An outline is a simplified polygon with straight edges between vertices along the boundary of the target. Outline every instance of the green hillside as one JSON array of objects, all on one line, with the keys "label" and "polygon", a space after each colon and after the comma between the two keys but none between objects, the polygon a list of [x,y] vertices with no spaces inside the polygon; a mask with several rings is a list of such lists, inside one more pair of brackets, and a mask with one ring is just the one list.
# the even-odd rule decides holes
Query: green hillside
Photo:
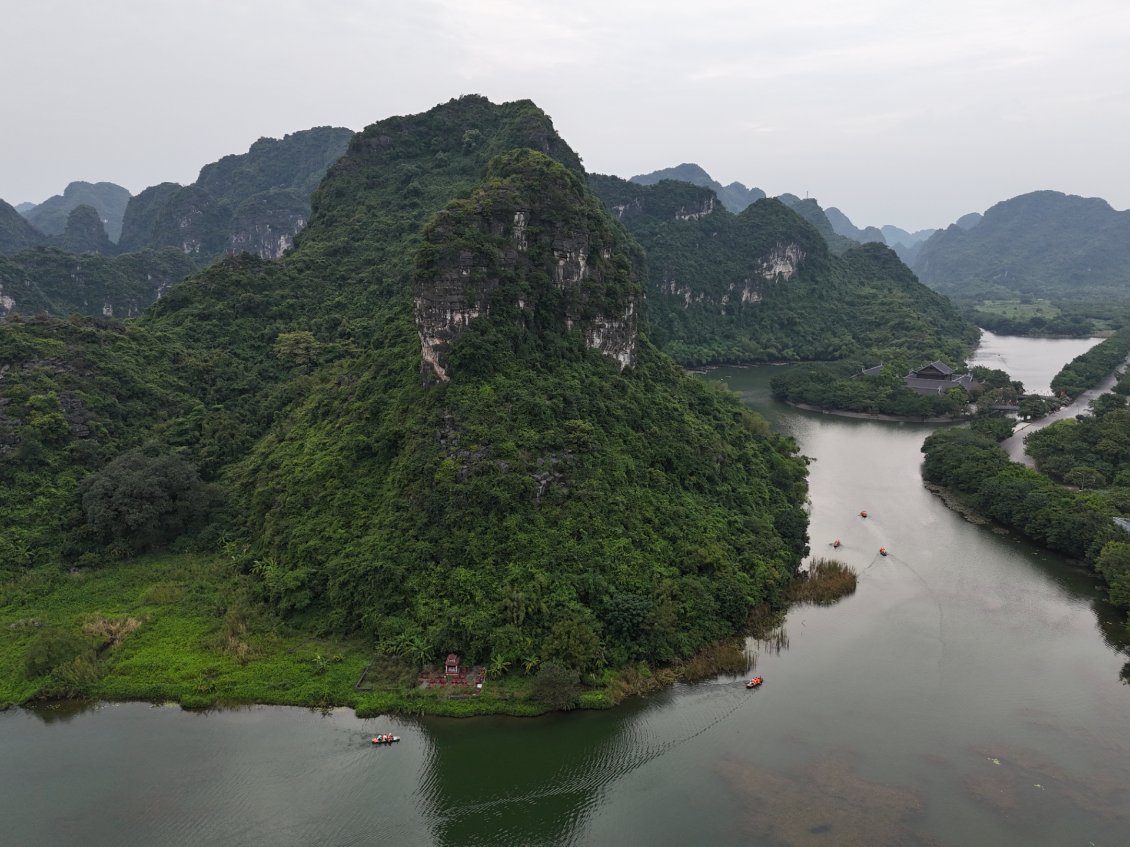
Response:
[{"label": "green hillside", "polygon": [[0,258],[0,294],[4,299],[0,314],[15,312],[30,314],[44,312],[56,315],[76,314],[125,317],[138,315],[159,296],[196,269],[191,259],[175,249],[137,251],[117,256],[103,256],[90,253],[79,255],[54,248],[39,248]]},{"label": "green hillside", "polygon": [[292,244],[294,236],[309,218],[309,198],[331,164],[341,156],[353,133],[345,128],[319,127],[286,135],[282,139],[260,138],[246,153],[230,155],[203,167],[195,183],[183,187],[169,182],[149,188],[132,198],[125,212],[120,243],[122,250],[175,247],[192,256],[201,267],[228,251],[255,253],[265,258],[276,258]]}]

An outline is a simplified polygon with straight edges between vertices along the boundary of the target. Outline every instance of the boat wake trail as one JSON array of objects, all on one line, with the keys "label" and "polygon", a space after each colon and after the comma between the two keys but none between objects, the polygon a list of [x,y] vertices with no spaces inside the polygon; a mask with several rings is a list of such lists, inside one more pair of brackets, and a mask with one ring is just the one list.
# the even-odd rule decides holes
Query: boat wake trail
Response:
[{"label": "boat wake trail", "polygon": [[937,632],[935,638],[938,644],[937,672],[939,685],[943,684],[943,676],[945,645],[944,632],[944,613],[942,605],[931,586],[913,566],[910,562],[897,557],[892,554],[888,554],[890,558],[900,565],[904,566],[924,587],[937,612]]},{"label": "boat wake trail", "polygon": [[[563,768],[539,788],[518,794],[508,794],[443,810],[442,817],[449,824],[469,816],[486,814],[499,815],[499,809],[572,794],[582,806],[589,806],[607,785],[694,740],[751,706],[758,697],[742,688],[720,699],[715,692],[704,692],[704,696],[719,699],[719,709],[691,731],[680,731],[677,737],[663,737],[657,728],[644,721],[633,727],[594,756]],[[715,689],[720,686],[702,686]]]}]

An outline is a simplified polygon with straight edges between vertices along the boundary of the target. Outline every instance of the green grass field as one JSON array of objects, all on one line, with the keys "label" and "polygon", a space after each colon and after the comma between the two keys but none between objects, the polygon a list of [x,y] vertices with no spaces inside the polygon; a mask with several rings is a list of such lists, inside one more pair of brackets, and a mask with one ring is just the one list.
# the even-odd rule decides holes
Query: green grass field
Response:
[{"label": "green grass field", "polygon": [[[373,654],[370,644],[361,639],[317,638],[288,626],[250,598],[245,578],[229,573],[223,560],[187,555],[156,555],[76,574],[45,567],[0,582],[0,709],[39,700],[66,698],[176,702],[191,708],[248,703],[355,707],[359,713],[540,714],[547,708],[529,701],[530,678],[516,675],[488,683],[480,697],[457,700],[448,693],[414,689],[415,670]],[[39,674],[28,672],[28,656],[49,641],[63,643],[70,651],[50,658],[51,669]],[[365,691],[353,689],[362,672],[373,661],[378,667]],[[128,632],[113,644],[102,633],[116,625]]]}]

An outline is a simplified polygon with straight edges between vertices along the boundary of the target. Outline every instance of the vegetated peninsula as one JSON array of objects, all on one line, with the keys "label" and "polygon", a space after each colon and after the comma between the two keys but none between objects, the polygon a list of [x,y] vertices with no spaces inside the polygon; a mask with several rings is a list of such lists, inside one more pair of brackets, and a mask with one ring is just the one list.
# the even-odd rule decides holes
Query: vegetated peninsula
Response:
[{"label": "vegetated peninsula", "polygon": [[[589,190],[578,158],[532,102],[496,104],[471,95],[416,116],[389,118],[356,135],[315,194],[310,222],[280,262],[245,256],[224,260],[172,289],[136,321],[9,317],[0,324],[0,419],[3,598],[0,607],[0,702],[64,693],[120,697],[351,703],[363,708],[433,709],[436,697],[415,690],[415,672],[449,653],[507,675],[495,694],[558,701],[545,690],[631,664],[672,662],[743,628],[751,606],[779,598],[807,550],[805,460],[733,396],[688,377],[648,337],[643,251]],[[392,687],[358,694],[352,683],[377,653],[369,669]],[[520,708],[484,694],[481,710]]]},{"label": "vegetated peninsula", "polygon": [[[996,441],[1011,434],[1012,424],[1001,418],[975,419],[971,429],[960,428],[937,431],[924,442],[924,480],[947,488],[976,511],[1014,529],[1041,546],[1088,563],[1104,580],[1108,600],[1123,612],[1130,611],[1130,521],[1125,516],[1130,510],[1130,411],[1127,407],[1130,378],[1123,372],[1111,392],[1100,396],[1091,403],[1093,414],[1059,421],[1031,434],[1026,440],[1027,451],[1036,460],[1038,471],[1012,462]],[[1122,350],[1116,361],[1124,360],[1130,335],[1126,330],[1103,343]]]}]

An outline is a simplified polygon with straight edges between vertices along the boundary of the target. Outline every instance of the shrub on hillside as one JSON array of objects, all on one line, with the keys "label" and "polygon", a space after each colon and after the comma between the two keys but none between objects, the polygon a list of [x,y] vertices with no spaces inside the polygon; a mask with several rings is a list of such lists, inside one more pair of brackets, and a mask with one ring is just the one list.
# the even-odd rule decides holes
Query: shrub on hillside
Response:
[{"label": "shrub on hillside", "polygon": [[135,551],[153,549],[164,545],[201,521],[214,500],[211,488],[201,481],[194,466],[173,456],[152,457],[133,451],[119,456],[87,480],[82,489],[82,506],[87,522],[106,544],[123,544]]}]

